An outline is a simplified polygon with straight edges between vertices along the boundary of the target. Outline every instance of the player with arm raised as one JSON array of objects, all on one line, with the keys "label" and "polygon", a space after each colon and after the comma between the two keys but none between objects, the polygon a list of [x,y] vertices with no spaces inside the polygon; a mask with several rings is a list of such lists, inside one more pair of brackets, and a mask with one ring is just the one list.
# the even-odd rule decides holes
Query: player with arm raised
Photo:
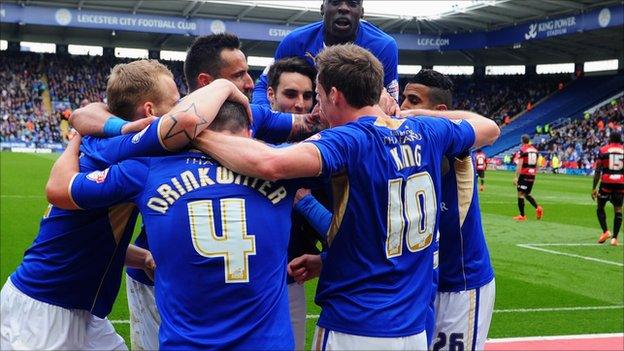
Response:
[{"label": "player with arm raised", "polygon": [[[148,235],[149,246],[158,264],[155,282],[156,301],[162,320],[159,333],[159,348],[169,350],[243,349],[266,350],[286,350],[294,348],[289,316],[286,277],[287,251],[293,198],[299,182],[271,182],[234,173],[206,155],[192,150],[165,157],[127,160],[108,168],[106,179],[96,183],[85,173],[79,173],[76,154],[70,148],[59,160],[51,176],[62,195],[52,200],[71,209],[107,206],[131,200],[139,206]],[[249,139],[250,125],[243,105],[225,102],[209,129]]]},{"label": "player with arm raised", "polygon": [[[600,149],[598,158],[596,164],[591,197],[592,196],[593,201],[597,199],[597,215],[599,223],[603,232],[599,238],[598,243],[603,243],[611,237],[611,245],[618,246],[618,239],[617,239],[622,222],[622,206],[624,194],[624,147],[622,144],[621,132],[617,131],[611,131],[609,137],[609,143]],[[605,209],[607,201],[611,202],[614,208],[613,237],[607,227]],[[597,188],[598,183],[600,183],[599,191]]]},{"label": "player with arm raised", "polygon": [[[27,348],[32,349],[124,349],[125,345],[106,317],[111,310],[120,285],[125,253],[134,228],[136,211],[132,205],[122,204],[117,206],[82,212],[66,211],[54,206],[49,207],[40,224],[39,232],[30,248],[26,251],[22,262],[3,287],[1,295],[2,304],[1,349]],[[187,136],[205,127],[196,123],[208,123],[215,117],[210,113],[213,100],[226,92],[234,96],[240,94],[230,82],[222,81],[206,88],[175,106],[177,91],[171,73],[162,65],[155,61],[142,60],[115,66],[108,83],[107,90],[112,109],[125,110],[117,102],[121,99],[130,105],[128,119],[137,121],[149,115],[160,115],[170,110],[174,113],[151,123],[143,132],[104,140],[84,138],[81,147],[80,167],[82,171],[90,172],[92,180],[104,180],[107,174],[97,171],[124,158],[154,153],[165,153],[167,148],[180,148],[189,142]],[[138,250],[144,257],[143,262],[147,265],[150,260],[144,250]],[[126,89],[126,94],[118,93],[118,89]],[[47,196],[55,196],[54,192],[49,192]]]},{"label": "player with arm raised", "polygon": [[440,188],[441,158],[443,154],[453,154],[493,142],[501,132],[494,122],[478,115],[462,112],[448,114],[467,118],[453,122],[443,118],[416,118],[396,119],[386,116],[377,105],[382,88],[383,70],[381,63],[369,52],[353,44],[329,46],[316,57],[319,72],[316,87],[321,109],[334,128],[324,131],[300,144],[275,150],[256,141],[208,132],[197,138],[197,145],[224,164],[241,173],[268,179],[276,179],[317,176],[330,181],[333,189],[334,214],[327,237],[329,245],[318,284],[316,301],[322,308],[313,347],[328,349],[426,349],[425,317],[431,296],[433,255],[431,244],[437,228]]},{"label": "player with arm raised", "polygon": [[[495,291],[494,275],[482,225],[475,173],[475,168],[479,170],[479,150],[476,151],[474,163],[470,153],[461,153],[448,158],[448,170],[442,173],[442,201],[444,205],[440,212],[439,267],[439,275],[435,305],[435,330],[431,349],[435,351],[442,350],[462,349],[483,350],[486,341],[494,305]],[[404,90],[404,101],[401,107],[407,115],[414,113],[414,109],[423,109],[445,111],[452,105],[452,83],[449,78],[434,70],[423,69],[416,75],[410,78]]]},{"label": "player with arm raised", "polygon": [[530,194],[532,190],[537,172],[538,166],[537,162],[538,158],[538,151],[530,142],[530,137],[524,134],[521,138],[522,143],[515,161],[516,165],[516,173],[513,183],[517,186],[519,215],[512,218],[518,221],[524,221],[528,218],[525,214],[525,198],[536,210],[536,217],[539,221],[543,216],[543,209]]}]

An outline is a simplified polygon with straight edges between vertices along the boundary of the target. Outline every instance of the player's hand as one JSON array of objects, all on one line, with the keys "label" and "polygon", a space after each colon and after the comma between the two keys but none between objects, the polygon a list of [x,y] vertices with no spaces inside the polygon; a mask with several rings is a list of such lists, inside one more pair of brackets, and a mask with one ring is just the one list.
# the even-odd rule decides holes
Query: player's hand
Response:
[{"label": "player's hand", "polygon": [[247,112],[248,118],[251,126],[253,118],[249,100],[246,95],[245,95],[231,82],[225,79],[219,79],[212,83],[226,84],[230,90],[230,94],[227,99],[227,100],[232,102],[239,103],[244,106]]},{"label": "player's hand", "polygon": [[518,177],[514,178],[513,183],[514,186],[517,186],[518,184],[518,178],[516,178]]},{"label": "player's hand", "polygon": [[150,116],[152,117],[148,117],[140,119],[136,121],[127,123],[122,127],[121,132],[123,134],[136,133],[141,131],[151,124],[158,117]]},{"label": "player's hand", "polygon": [[598,191],[597,189],[593,189],[591,193],[591,197],[593,201],[594,200],[595,201],[597,199]]},{"label": "player's hand", "polygon": [[144,260],[144,267],[143,269],[144,271],[153,282],[154,280],[154,275],[156,267],[156,264],[151,253],[149,251]]},{"label": "player's hand", "polygon": [[311,191],[310,190],[305,188],[301,188],[300,190],[299,188],[295,195],[294,200],[294,205],[296,205],[300,200],[309,195],[311,195]]},{"label": "player's hand", "polygon": [[389,116],[400,116],[400,108],[396,100],[391,96],[384,87],[380,96],[379,102],[378,104],[383,111]]},{"label": "player's hand", "polygon": [[306,254],[292,260],[288,265],[287,269],[289,274],[298,284],[302,284],[306,281],[314,278],[319,276],[322,269],[322,261],[320,255],[312,255]]}]

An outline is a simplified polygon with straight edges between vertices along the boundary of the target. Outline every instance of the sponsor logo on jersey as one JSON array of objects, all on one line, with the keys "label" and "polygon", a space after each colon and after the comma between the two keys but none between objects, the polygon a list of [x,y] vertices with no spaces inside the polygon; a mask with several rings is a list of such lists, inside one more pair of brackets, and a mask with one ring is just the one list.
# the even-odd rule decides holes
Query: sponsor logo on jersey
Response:
[{"label": "sponsor logo on jersey", "polygon": [[98,184],[100,184],[104,182],[107,176],[109,170],[108,168],[102,171],[94,171],[90,173],[87,175],[87,179],[88,179]]},{"label": "sponsor logo on jersey", "polygon": [[146,132],[149,127],[150,126],[148,126],[134,136],[131,141],[133,144],[137,144],[141,139]]}]

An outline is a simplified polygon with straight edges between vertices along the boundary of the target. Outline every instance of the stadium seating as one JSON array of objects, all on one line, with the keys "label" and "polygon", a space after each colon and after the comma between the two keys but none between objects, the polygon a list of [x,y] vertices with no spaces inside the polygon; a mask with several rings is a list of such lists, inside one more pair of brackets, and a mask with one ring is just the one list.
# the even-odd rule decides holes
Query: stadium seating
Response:
[{"label": "stadium seating", "polygon": [[522,134],[535,134],[535,125],[544,125],[561,118],[582,118],[582,113],[598,103],[617,93],[624,84],[624,75],[611,75],[609,76],[601,76],[583,77],[576,80],[527,112],[508,126],[502,129],[501,136],[495,144],[483,149],[488,155],[493,156],[505,151],[519,143]]}]

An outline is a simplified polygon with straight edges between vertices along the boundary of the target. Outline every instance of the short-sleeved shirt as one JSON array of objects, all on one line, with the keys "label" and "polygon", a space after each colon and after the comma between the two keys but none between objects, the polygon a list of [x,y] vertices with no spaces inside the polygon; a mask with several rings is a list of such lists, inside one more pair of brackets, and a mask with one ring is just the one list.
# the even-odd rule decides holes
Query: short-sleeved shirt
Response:
[{"label": "short-sleeved shirt", "polygon": [[[41,222],[38,234],[30,248],[26,251],[22,262],[11,276],[11,280],[18,289],[34,299],[65,308],[86,310],[99,317],[103,318],[109,314],[119,290],[127,245],[131,238],[138,212],[134,205],[126,203],[112,206],[100,206],[96,209],[85,211],[67,211],[50,205]],[[157,120],[142,132],[106,139],[84,137],[81,144],[80,171],[85,172],[95,181],[105,178],[105,173],[98,171],[125,158],[154,154],[162,154],[167,152],[160,143]]]},{"label": "short-sleeved shirt", "polygon": [[318,325],[327,329],[350,334],[378,337],[398,337],[416,334],[424,331],[427,310],[430,304],[432,289],[433,238],[438,228],[440,193],[441,158],[443,154],[457,154],[470,148],[475,140],[474,130],[469,123],[426,117],[399,119],[364,116],[351,123],[323,131],[307,140],[319,149],[322,161],[322,178],[331,181],[333,192],[333,217],[327,237],[329,245],[317,289],[316,302],[322,309]]},{"label": "short-sleeved shirt", "polygon": [[[398,48],[395,39],[365,20],[360,20],[358,31],[354,43],[368,50],[379,59],[384,69],[384,85],[391,96],[398,100],[399,95],[398,72]],[[290,57],[298,57],[306,60],[314,67],[314,62],[310,56],[314,57],[325,48],[324,35],[325,28],[322,20],[296,29],[281,41],[274,55],[274,60]],[[270,105],[266,95],[268,87],[267,77],[268,69],[259,78],[254,91],[253,102],[259,104]]]},{"label": "short-sleeved shirt", "polygon": [[442,202],[440,218],[439,279],[438,292],[457,292],[478,288],[490,282],[494,277],[494,273],[491,263],[481,219],[476,177],[472,157],[468,155],[449,158],[449,171],[442,178]]},{"label": "short-sleeved shirt", "polygon": [[624,192],[624,146],[620,143],[610,143],[600,148],[599,152],[598,161],[601,166],[601,186],[608,185],[610,186],[617,185],[618,192]]},{"label": "short-sleeved shirt", "polygon": [[[251,104],[252,116],[252,125],[251,127],[254,138],[262,140],[269,143],[281,143],[286,141],[291,133],[293,121],[293,115],[289,113],[284,113],[272,111],[269,107],[255,104]],[[127,268],[128,275],[137,281],[147,285],[153,285],[152,280],[147,276],[143,270],[131,268]],[[143,226],[140,233],[137,237],[134,244],[139,247],[149,250],[147,238],[147,234]],[[107,167],[111,164],[106,164],[101,167],[102,169]]]},{"label": "short-sleeved shirt", "polygon": [[479,171],[485,171],[487,168],[487,157],[485,153],[483,152],[476,152],[474,158],[475,158],[476,168]]},{"label": "short-sleeved shirt", "polygon": [[81,174],[74,178],[71,189],[73,198],[80,207],[89,208],[130,200],[139,207],[148,235],[149,247],[157,264],[155,280],[156,303],[161,317],[159,337],[161,349],[292,349],[294,345],[289,316],[286,282],[287,250],[293,197],[299,184],[292,182],[271,182],[236,174],[201,153],[185,152],[173,156],[125,161],[108,169],[105,179],[98,183]]},{"label": "short-sleeved shirt", "polygon": [[528,178],[533,179],[536,175],[537,168],[538,152],[536,148],[532,145],[528,144],[523,144],[520,148],[518,155],[519,158],[522,162],[520,166],[521,167],[520,174]]}]

